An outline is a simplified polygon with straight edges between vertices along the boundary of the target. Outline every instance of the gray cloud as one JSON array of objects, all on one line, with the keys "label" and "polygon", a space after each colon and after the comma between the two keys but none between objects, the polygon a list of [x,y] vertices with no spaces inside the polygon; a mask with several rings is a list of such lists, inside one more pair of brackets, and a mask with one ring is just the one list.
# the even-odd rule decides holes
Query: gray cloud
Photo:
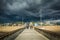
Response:
[{"label": "gray cloud", "polygon": [[12,10],[16,10],[23,9],[28,7],[28,4],[25,2],[21,3],[17,2],[14,2],[12,5],[8,4],[7,5],[8,9]]},{"label": "gray cloud", "polygon": [[[8,20],[16,19],[17,20],[17,19],[20,19],[22,16],[24,19],[26,19],[26,17],[30,17],[31,16],[39,18],[41,14],[42,15],[42,18],[46,19],[45,18],[48,19],[48,17],[50,18],[51,17],[52,18],[51,16],[54,16],[55,17],[55,16],[58,16],[58,19],[60,19],[58,14],[60,14],[60,0],[0,0],[0,17],[6,18]],[[45,16],[48,16],[48,17]],[[59,13],[57,14],[57,13]],[[53,14],[53,15],[52,15]],[[56,14],[56,15],[55,14]],[[1,19],[1,18],[0,18]]]}]

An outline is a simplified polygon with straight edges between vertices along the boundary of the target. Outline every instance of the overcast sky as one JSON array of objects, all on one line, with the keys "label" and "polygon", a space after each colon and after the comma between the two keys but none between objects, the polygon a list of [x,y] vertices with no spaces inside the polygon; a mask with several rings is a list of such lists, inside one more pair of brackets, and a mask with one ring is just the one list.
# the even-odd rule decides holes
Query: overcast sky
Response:
[{"label": "overcast sky", "polygon": [[52,20],[55,19],[53,20],[60,19],[59,16],[60,18],[60,0],[0,0],[0,21],[17,21],[21,20],[22,17],[24,20],[32,19],[30,20],[36,19],[40,20],[38,19],[41,18],[45,20],[48,19],[50,20],[51,18]]}]

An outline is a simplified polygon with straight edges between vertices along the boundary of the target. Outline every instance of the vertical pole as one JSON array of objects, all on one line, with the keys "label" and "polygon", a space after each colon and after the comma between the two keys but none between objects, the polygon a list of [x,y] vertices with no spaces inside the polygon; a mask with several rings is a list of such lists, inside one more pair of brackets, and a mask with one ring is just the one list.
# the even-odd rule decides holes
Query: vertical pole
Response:
[{"label": "vertical pole", "polygon": [[40,9],[40,20],[41,24],[40,24],[42,27],[42,9]]},{"label": "vertical pole", "polygon": [[22,18],[22,26],[23,24],[23,16]]}]

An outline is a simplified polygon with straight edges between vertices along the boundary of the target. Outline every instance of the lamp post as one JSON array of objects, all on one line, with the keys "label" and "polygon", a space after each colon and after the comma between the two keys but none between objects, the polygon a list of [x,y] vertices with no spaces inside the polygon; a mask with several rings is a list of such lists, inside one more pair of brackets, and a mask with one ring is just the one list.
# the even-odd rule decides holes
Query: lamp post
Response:
[{"label": "lamp post", "polygon": [[40,21],[41,23],[40,22],[41,27],[43,23],[42,22],[42,10],[41,8],[39,14],[40,12]]},{"label": "lamp post", "polygon": [[22,26],[23,24],[23,16],[22,18]]}]

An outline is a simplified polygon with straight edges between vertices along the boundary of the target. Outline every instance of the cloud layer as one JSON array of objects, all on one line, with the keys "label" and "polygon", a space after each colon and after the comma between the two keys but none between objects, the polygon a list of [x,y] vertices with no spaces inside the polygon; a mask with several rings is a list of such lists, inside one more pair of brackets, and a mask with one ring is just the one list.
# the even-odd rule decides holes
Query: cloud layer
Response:
[{"label": "cloud layer", "polygon": [[27,21],[27,20],[31,20],[35,19],[36,22],[36,18],[38,21],[40,17],[41,18],[43,19],[41,20],[45,19],[43,20],[51,19],[55,19],[53,20],[60,19],[59,16],[60,18],[60,0],[0,0],[0,18],[1,20],[0,21],[4,21],[2,22],[8,21],[6,22],[11,21],[21,21],[22,18]]}]

